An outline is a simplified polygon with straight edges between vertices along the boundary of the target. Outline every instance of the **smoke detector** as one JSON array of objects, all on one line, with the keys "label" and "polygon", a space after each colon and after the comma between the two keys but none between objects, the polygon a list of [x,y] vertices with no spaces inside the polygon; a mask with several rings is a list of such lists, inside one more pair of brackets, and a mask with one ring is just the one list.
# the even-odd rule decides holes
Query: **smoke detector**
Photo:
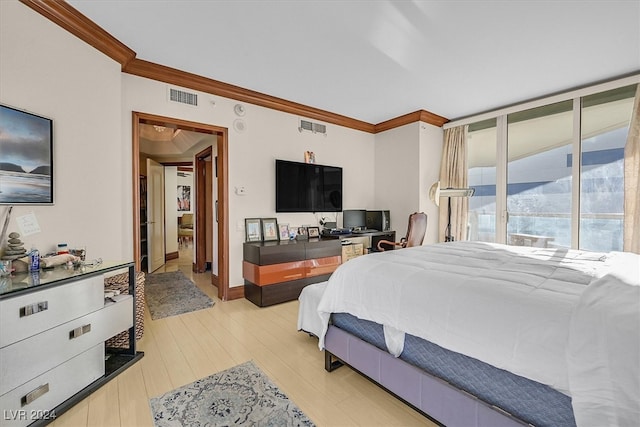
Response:
[{"label": "smoke detector", "polygon": [[244,106],[241,104],[236,104],[234,107],[234,113],[238,116],[244,116],[246,111]]}]

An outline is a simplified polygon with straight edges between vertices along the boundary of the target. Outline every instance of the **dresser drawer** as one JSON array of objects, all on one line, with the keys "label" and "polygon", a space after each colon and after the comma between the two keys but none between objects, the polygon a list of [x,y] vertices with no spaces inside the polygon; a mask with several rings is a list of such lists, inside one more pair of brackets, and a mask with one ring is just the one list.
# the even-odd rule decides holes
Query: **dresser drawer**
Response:
[{"label": "dresser drawer", "polygon": [[270,285],[276,283],[285,282],[304,278],[305,272],[305,261],[300,261],[277,264],[265,265],[260,266],[243,261],[243,277],[247,280],[259,286]]},{"label": "dresser drawer", "polygon": [[0,397],[0,410],[2,414],[1,426],[26,426],[38,418],[51,419],[57,417],[52,409],[85,387],[104,375],[104,345],[95,346],[71,359],[5,394]]},{"label": "dresser drawer", "polygon": [[0,348],[4,347],[66,322],[102,308],[104,304],[104,280],[102,275],[32,293],[0,301],[0,313],[2,317],[0,324]]},{"label": "dresser drawer", "polygon": [[331,273],[339,267],[341,263],[341,256],[332,256],[323,258],[308,260],[305,261],[305,277],[313,277]]},{"label": "dresser drawer", "polygon": [[26,381],[43,373],[98,344],[103,345],[105,340],[133,326],[133,298],[129,295],[120,295],[117,303],[103,304],[101,309],[82,317],[68,322],[29,338],[0,349],[0,372],[2,380],[0,388],[1,395],[21,385]]}]

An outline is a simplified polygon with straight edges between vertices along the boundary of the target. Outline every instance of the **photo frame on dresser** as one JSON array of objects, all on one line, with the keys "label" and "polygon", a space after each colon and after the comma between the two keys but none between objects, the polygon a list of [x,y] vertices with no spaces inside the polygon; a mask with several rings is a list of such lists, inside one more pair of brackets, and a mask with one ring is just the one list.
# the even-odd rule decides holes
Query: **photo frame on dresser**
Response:
[{"label": "photo frame on dresser", "polygon": [[310,226],[312,227],[308,227],[307,230],[308,238],[319,238],[320,236],[320,228],[316,226]]},{"label": "photo frame on dresser", "polygon": [[260,218],[245,218],[245,242],[258,242],[262,241],[262,237],[261,220]]},{"label": "photo frame on dresser", "polygon": [[298,227],[297,230],[296,236],[296,240],[306,240],[308,239],[307,228],[305,227]]},{"label": "photo frame on dresser", "polygon": [[279,236],[280,240],[289,240],[290,236],[289,225],[288,223],[280,223],[279,226]]},{"label": "photo frame on dresser", "polygon": [[276,218],[261,218],[263,241],[275,241],[279,240],[279,234],[277,220]]}]

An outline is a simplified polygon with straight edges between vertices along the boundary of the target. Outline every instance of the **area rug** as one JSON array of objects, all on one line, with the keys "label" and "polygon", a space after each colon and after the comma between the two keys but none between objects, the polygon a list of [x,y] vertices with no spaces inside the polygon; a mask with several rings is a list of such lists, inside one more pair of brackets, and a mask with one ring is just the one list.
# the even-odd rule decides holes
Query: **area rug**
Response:
[{"label": "area rug", "polygon": [[149,309],[152,319],[156,320],[166,317],[173,316],[207,308],[214,306],[214,301],[210,298],[180,271],[152,274],[146,275],[145,292],[145,299]]},{"label": "area rug", "polygon": [[155,427],[250,426],[314,426],[313,422],[251,361],[242,364],[199,380],[169,392],[161,396],[149,399],[154,421]]}]

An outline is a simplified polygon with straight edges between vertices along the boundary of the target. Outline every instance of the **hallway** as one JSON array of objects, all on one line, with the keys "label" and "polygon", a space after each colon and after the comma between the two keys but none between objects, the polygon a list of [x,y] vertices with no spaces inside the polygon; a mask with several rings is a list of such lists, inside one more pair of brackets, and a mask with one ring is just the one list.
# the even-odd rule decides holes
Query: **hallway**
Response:
[{"label": "hallway", "polygon": [[167,261],[162,267],[149,274],[154,274],[168,272],[172,272],[180,270],[185,276],[191,280],[206,294],[216,302],[219,302],[217,287],[211,284],[211,271],[207,271],[203,273],[197,273],[193,272],[193,243],[182,245],[179,248],[179,258]]}]

